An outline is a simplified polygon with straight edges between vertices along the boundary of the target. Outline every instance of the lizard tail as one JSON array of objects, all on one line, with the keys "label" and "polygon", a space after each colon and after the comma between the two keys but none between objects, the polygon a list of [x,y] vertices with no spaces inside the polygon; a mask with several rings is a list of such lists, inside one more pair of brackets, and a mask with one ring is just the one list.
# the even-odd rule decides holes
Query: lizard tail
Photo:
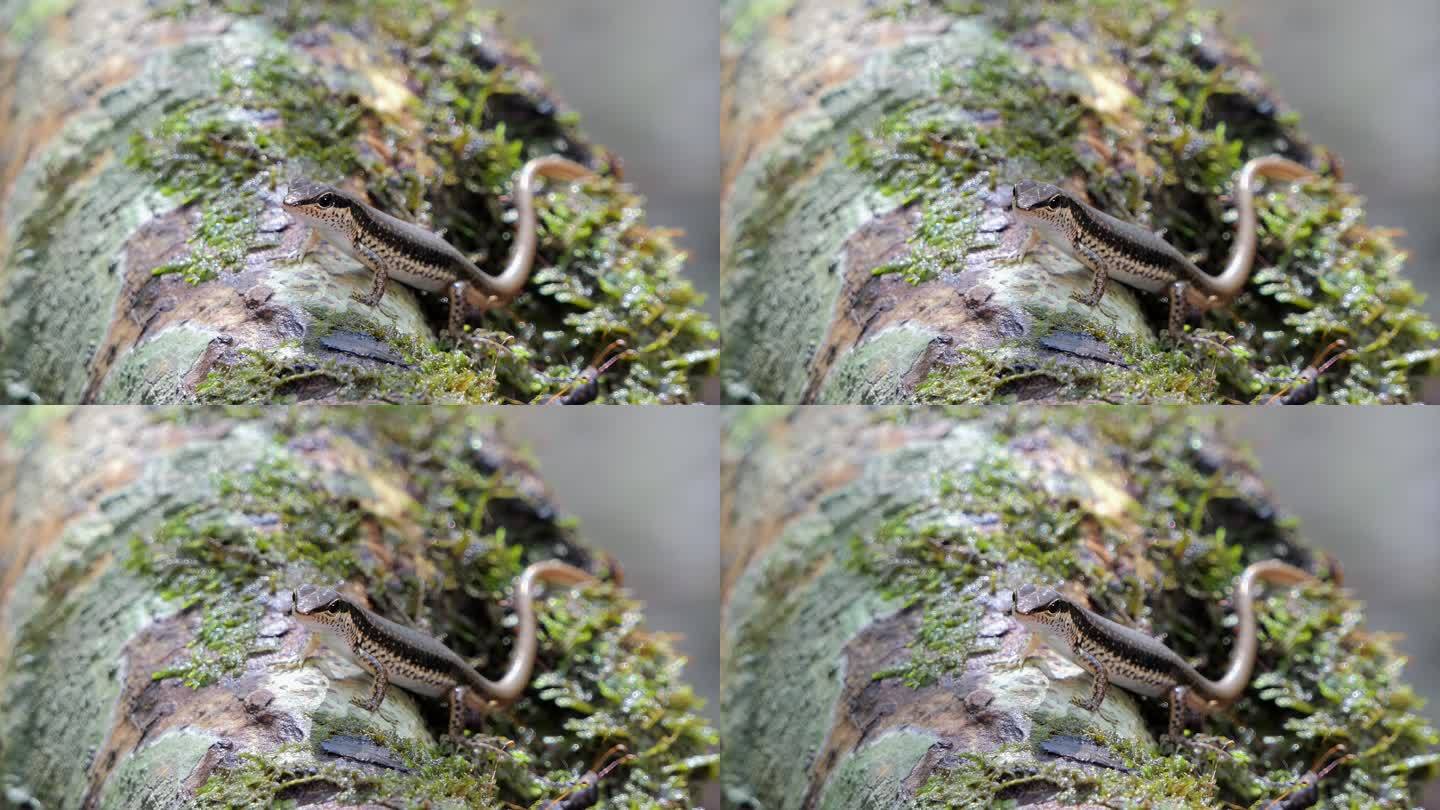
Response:
[{"label": "lizard tail", "polygon": [[517,211],[516,229],[510,255],[504,270],[497,277],[482,273],[475,284],[486,297],[507,300],[519,294],[528,280],[535,259],[537,226],[534,200],[539,180],[545,178],[570,181],[593,176],[593,172],[579,163],[554,155],[532,159],[524,164],[517,177],[514,194]]},{"label": "lizard tail", "polygon": [[1234,601],[1238,620],[1237,635],[1228,670],[1218,682],[1206,682],[1207,698],[1228,704],[1239,698],[1246,687],[1253,671],[1257,650],[1257,627],[1254,608],[1259,583],[1266,582],[1287,585],[1318,581],[1314,576],[1300,569],[1277,560],[1272,559],[1254,563],[1243,571],[1236,587]]},{"label": "lizard tail", "polygon": [[1233,298],[1244,288],[1252,269],[1256,248],[1256,218],[1253,201],[1257,179],[1266,178],[1290,181],[1315,176],[1313,171],[1300,164],[1275,155],[1251,159],[1241,168],[1236,183],[1237,225],[1235,238],[1230,257],[1222,273],[1211,278],[1209,286],[1212,294],[1224,299]]},{"label": "lizard tail", "polygon": [[517,582],[514,599],[517,618],[516,639],[508,669],[500,681],[491,681],[476,674],[477,681],[471,685],[482,697],[503,703],[513,702],[521,696],[529,683],[537,652],[537,622],[534,607],[538,586],[542,583],[572,585],[599,582],[594,576],[585,571],[557,560],[549,560],[532,564],[522,572]]}]

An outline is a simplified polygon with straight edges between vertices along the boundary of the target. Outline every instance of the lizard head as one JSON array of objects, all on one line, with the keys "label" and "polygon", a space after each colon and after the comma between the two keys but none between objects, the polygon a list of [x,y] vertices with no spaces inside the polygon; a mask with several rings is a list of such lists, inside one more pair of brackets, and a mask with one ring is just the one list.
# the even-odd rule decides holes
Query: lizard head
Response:
[{"label": "lizard head", "polygon": [[301,221],[319,229],[326,235],[339,235],[349,231],[353,222],[351,211],[362,202],[353,195],[334,187],[305,180],[292,182],[282,203],[284,210]]},{"label": "lizard head", "polygon": [[1031,180],[1024,180],[1015,185],[1013,196],[1013,206],[1015,210],[1025,212],[1035,212],[1067,206],[1069,201],[1068,194],[1056,186]]},{"label": "lizard head", "polygon": [[292,592],[292,611],[298,619],[325,622],[344,610],[343,603],[344,599],[338,592],[332,589],[309,584],[304,584]]},{"label": "lizard head", "polygon": [[1048,587],[1027,584],[1012,593],[1012,615],[1025,628],[1059,650],[1066,650],[1068,641],[1075,633],[1070,601],[1056,590]]},{"label": "lizard head", "polygon": [[1073,198],[1060,187],[1025,179],[1014,186],[1012,209],[1017,219],[1032,227],[1053,244],[1066,245],[1065,233],[1073,229],[1072,206]]},{"label": "lizard head", "polygon": [[1037,586],[1033,584],[1027,584],[1012,593],[1012,612],[1018,617],[1038,617],[1064,610],[1064,606],[1057,604],[1063,601],[1063,597],[1052,588]]}]

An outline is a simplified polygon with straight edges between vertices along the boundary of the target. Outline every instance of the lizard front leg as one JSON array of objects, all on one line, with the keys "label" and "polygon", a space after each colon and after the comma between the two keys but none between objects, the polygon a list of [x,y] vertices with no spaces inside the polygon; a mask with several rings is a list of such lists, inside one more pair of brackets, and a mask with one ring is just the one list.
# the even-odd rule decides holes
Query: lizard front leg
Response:
[{"label": "lizard front leg", "polygon": [[352,697],[351,703],[372,712],[377,711],[383,701],[388,684],[388,676],[384,667],[377,657],[364,649],[355,649],[355,653],[367,666],[374,676],[370,695],[367,701]]},{"label": "lizard front leg", "polygon": [[306,238],[300,246],[285,256],[286,261],[298,262],[306,258],[318,245],[321,240],[320,232],[314,228],[311,228]]},{"label": "lizard front leg", "polygon": [[371,291],[367,294],[352,293],[350,298],[371,307],[378,305],[385,293],[388,280],[388,274],[379,256],[372,250],[356,241],[355,246],[357,255],[374,275]]},{"label": "lizard front leg", "polygon": [[1071,293],[1071,299],[1091,307],[1098,305],[1106,291],[1110,275],[1103,269],[1103,264],[1099,256],[1085,246],[1077,243],[1075,247],[1079,257],[1082,261],[1093,273],[1092,288],[1088,294]]},{"label": "lizard front leg", "polygon": [[1093,712],[1098,710],[1106,695],[1108,688],[1108,676],[1102,663],[1092,654],[1082,649],[1077,648],[1076,653],[1081,658],[1083,667],[1093,675],[1092,692],[1088,700],[1072,698],[1071,702],[1077,706]]},{"label": "lizard front leg", "polygon": [[313,656],[322,644],[319,634],[311,633],[308,637],[305,645],[296,658],[277,662],[273,667],[283,670],[297,669],[303,666],[307,660]]}]

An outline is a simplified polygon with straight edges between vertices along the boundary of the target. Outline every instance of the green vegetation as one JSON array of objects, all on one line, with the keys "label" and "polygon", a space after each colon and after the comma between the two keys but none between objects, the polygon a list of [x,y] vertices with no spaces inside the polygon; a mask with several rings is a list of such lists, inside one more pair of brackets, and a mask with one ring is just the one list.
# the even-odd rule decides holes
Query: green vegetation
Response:
[{"label": "green vegetation", "polygon": [[[974,225],[985,211],[979,196],[956,191],[1010,184],[1025,178],[1078,184],[1101,209],[1146,223],[1208,269],[1224,264],[1233,227],[1224,214],[1234,177],[1246,159],[1278,150],[1323,167],[1326,153],[1305,143],[1293,114],[1275,112],[1273,103],[1248,89],[1254,54],[1242,49],[1222,54],[1216,13],[1194,9],[1187,0],[977,4],[932,0],[899,0],[877,13],[906,17],[926,15],[983,16],[995,30],[995,48],[964,69],[937,69],[932,96],[903,106],[870,131],[853,137],[849,164],[874,174],[881,190],[922,211],[907,256],[875,272],[901,272],[914,284],[963,268],[965,256],[994,243],[976,241]],[[1173,389],[1149,373],[1065,375],[1061,397],[1256,402],[1290,389],[1314,356],[1337,339],[1355,350],[1322,378],[1320,402],[1410,402],[1425,374],[1440,372],[1440,329],[1421,312],[1422,297],[1400,275],[1405,256],[1385,231],[1365,226],[1363,199],[1328,175],[1294,190],[1271,186],[1258,201],[1261,240],[1256,274],[1237,302],[1204,316],[1197,342],[1148,349],[1160,365],[1176,371]],[[937,366],[918,393],[927,401],[1005,391],[988,381],[1015,372],[997,360],[998,373],[979,377],[968,357],[969,370]],[[1040,347],[1034,336],[1015,341],[1032,359]],[[1044,47],[1017,47],[1017,34],[1041,37]]]},{"label": "green vegetation", "polygon": [[[947,474],[934,501],[911,504],[874,533],[851,540],[848,566],[874,579],[883,593],[924,616],[907,665],[876,677],[899,677],[916,688],[962,670],[969,656],[994,650],[974,632],[986,609],[981,597],[1030,582],[1075,582],[1101,613],[1142,621],[1188,659],[1215,662],[1228,659],[1225,600],[1243,566],[1297,540],[1294,524],[1258,505],[1234,468],[1214,462],[1206,448],[1216,441],[1212,418],[1173,410],[1127,408],[1110,411],[1050,409],[985,416],[1000,434],[977,465]],[[1074,730],[1119,754],[1129,771],[1082,771],[1060,762],[1038,766],[1023,746],[964,756],[956,768],[937,771],[918,796],[923,806],[990,807],[1038,784],[1059,799],[1130,807],[1174,796],[1178,806],[1209,807],[1223,801],[1246,806],[1281,794],[1317,757],[1338,742],[1358,756],[1327,778],[1323,792],[1333,807],[1403,806],[1440,759],[1440,735],[1419,714],[1421,700],[1399,679],[1403,660],[1386,637],[1363,632],[1361,605],[1330,586],[1317,586],[1294,591],[1272,590],[1260,606],[1260,675],[1231,710],[1205,718],[1201,734],[1172,756],[1109,738],[1099,728]],[[1047,478],[1011,440],[1042,441],[1051,457],[1063,461],[1081,446],[1094,458],[1125,458],[1127,489],[1123,510],[1098,510],[1093,500],[1044,487]],[[1317,569],[1302,549],[1296,562]],[[1027,743],[1036,747],[1048,733],[1036,733]]]},{"label": "green vegetation", "polygon": [[[1216,370],[1188,351],[1170,351],[1155,343],[1122,334],[1097,321],[1065,313],[1038,321],[1025,337],[1008,340],[989,350],[966,349],[955,352],[954,360],[937,364],[915,388],[916,401],[928,404],[980,404],[1017,400],[1026,385],[1035,385],[1047,392],[1047,398],[1064,399],[1086,398],[1119,403],[1149,403],[1166,402],[1199,403],[1215,401],[1219,387]],[[1051,360],[1034,363],[1026,349],[1062,332],[1100,342],[1114,355],[1114,363],[1084,364]],[[1037,313],[1039,319],[1050,313]]]},{"label": "green vegetation", "polygon": [[[273,648],[256,634],[274,595],[308,581],[362,582],[376,611],[425,623],[466,658],[481,656],[495,667],[508,656],[504,600],[523,566],[573,544],[573,522],[558,521],[477,451],[476,438],[489,428],[485,417],[456,409],[364,409],[347,412],[279,411],[268,417],[274,444],[261,465],[223,476],[210,499],[181,508],[157,531],[135,536],[125,565],[131,573],[157,581],[160,594],[200,621],[186,662],[155,674],[197,688],[243,671],[250,657]],[[304,784],[325,783],[340,801],[530,803],[576,784],[595,755],[621,742],[639,757],[606,781],[605,794],[620,807],[661,807],[689,800],[692,776],[712,773],[716,735],[696,712],[700,702],[680,680],[681,661],[665,639],[642,633],[639,605],[606,585],[577,594],[557,591],[540,607],[542,669],[528,699],[489,717],[477,750],[395,738],[380,727],[319,714],[307,745],[243,754],[240,767],[217,771],[199,792],[202,807],[276,806]],[[308,753],[334,734],[364,735],[404,761],[409,772],[364,773],[335,762],[318,766]],[[320,442],[327,448],[321,464],[290,449],[296,443]],[[229,418],[212,411],[182,411],[166,415],[187,421]]]},{"label": "green vegetation", "polygon": [[[212,97],[182,105],[155,128],[134,138],[129,164],[157,176],[163,190],[202,210],[187,256],[155,270],[199,284],[242,268],[250,251],[275,246],[258,230],[257,217],[273,206],[272,191],[280,180],[303,176],[362,189],[379,207],[445,233],[447,240],[493,269],[508,255],[511,226],[507,219],[512,180],[525,160],[558,151],[596,165],[614,162],[599,149],[584,146],[573,114],[555,113],[551,99],[537,98],[527,77],[533,53],[499,51],[495,15],[457,1],[274,5],[235,0],[187,0],[168,4],[162,13],[183,16],[217,13],[261,19],[278,33],[275,49],[258,60],[228,67]],[[573,188],[550,183],[539,201],[541,255],[526,294],[507,307],[485,314],[483,340],[465,340],[436,372],[450,379],[396,381],[389,375],[330,367],[305,395],[356,398],[416,397],[426,401],[531,401],[568,390],[599,348],[623,338],[635,353],[604,376],[609,402],[689,401],[696,396],[694,377],[715,373],[718,331],[699,308],[702,299],[680,275],[686,257],[667,232],[645,226],[642,200],[608,177]],[[295,373],[281,348],[252,350],[244,364],[214,368],[203,388],[207,399],[234,402],[264,401],[272,377],[284,380]],[[334,50],[326,57],[282,40],[291,34],[327,30]],[[404,66],[373,61],[404,52]],[[495,352],[493,336],[502,337],[509,351]]]},{"label": "green vegetation", "polygon": [[190,239],[190,255],[154,269],[154,275],[181,274],[191,285],[213,280],[221,273],[241,271],[247,254],[258,247],[256,221],[265,204],[260,195],[284,179],[288,161],[303,155],[309,168],[327,177],[343,177],[361,169],[351,145],[358,133],[358,116],[353,110],[354,97],[333,97],[312,68],[273,51],[252,63],[225,71],[218,78],[215,96],[183,104],[165,117],[151,132],[132,136],[128,165],[159,177],[161,191],[202,208],[199,224]]}]

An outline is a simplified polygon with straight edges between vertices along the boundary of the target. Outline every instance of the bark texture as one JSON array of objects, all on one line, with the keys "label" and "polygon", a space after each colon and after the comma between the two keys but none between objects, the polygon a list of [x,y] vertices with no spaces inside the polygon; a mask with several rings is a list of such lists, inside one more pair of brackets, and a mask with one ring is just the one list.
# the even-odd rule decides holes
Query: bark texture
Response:
[{"label": "bark texture", "polygon": [[305,176],[359,190],[382,208],[440,231],[492,273],[506,260],[512,224],[506,197],[514,168],[529,157],[556,152],[613,175],[620,163],[582,138],[573,115],[546,85],[527,46],[510,42],[491,16],[465,3],[323,3],[303,8],[241,2],[28,2],[0,2],[0,331],[0,398],[22,402],[103,403],[301,399],[489,402],[531,399],[564,389],[601,347],[620,337],[639,352],[606,375],[605,388],[616,401],[684,401],[698,396],[686,369],[712,373],[716,336],[679,273],[684,257],[664,235],[644,228],[642,203],[610,178],[580,189],[552,182],[541,200],[541,251],[525,293],[512,305],[473,322],[485,340],[444,352],[435,338],[444,321],[444,303],[392,280],[378,308],[350,299],[370,289],[371,272],[327,246],[300,262],[292,258],[309,234],[279,209],[286,182]]},{"label": "bark texture", "polygon": [[[727,401],[857,403],[988,401],[994,399],[1249,400],[1286,390],[1316,350],[1338,337],[1363,350],[1322,380],[1322,399],[1404,401],[1420,396],[1418,378],[1435,369],[1440,333],[1416,308],[1415,293],[1388,294],[1403,254],[1392,245],[1361,247],[1359,254],[1392,257],[1345,282],[1329,275],[1361,239],[1349,225],[1296,241],[1295,209],[1329,221],[1357,202],[1349,192],[1326,190],[1291,204],[1290,223],[1264,240],[1255,278],[1239,306],[1199,321],[1214,344],[1173,352],[1156,342],[1166,318],[1159,298],[1112,281],[1099,308],[1070,298],[1091,288],[1091,272],[1049,247],[1016,259],[1028,232],[1009,213],[1011,184],[1027,177],[1079,188],[1113,213],[1144,221],[1216,272],[1228,253],[1229,221],[1221,198],[1240,159],[1277,151],[1323,170],[1335,160],[1311,145],[1259,74],[1253,54],[1234,43],[1185,0],[1110,3],[1066,2],[953,3],[930,0],[730,0],[724,4],[724,202],[722,238],[724,373]],[[1334,284],[1375,294],[1367,308],[1354,310],[1322,290]],[[1355,325],[1383,311],[1391,325],[1371,333]],[[1406,347],[1391,354],[1390,337],[1404,333]]]},{"label": "bark texture", "polygon": [[[1293,779],[1272,780],[1272,768],[1297,776],[1335,740],[1369,752],[1370,761],[1332,776],[1324,795],[1332,807],[1384,798],[1406,806],[1436,759],[1436,731],[1394,698],[1396,652],[1367,650],[1343,623],[1360,621],[1357,604],[1281,593],[1267,603],[1258,677],[1241,703],[1196,727],[1204,743],[1175,757],[1160,756],[1154,741],[1166,726],[1164,709],[1112,686],[1101,711],[1092,714],[1069,703],[1090,693],[1090,677],[1051,653],[1021,666],[1027,636],[1008,615],[1010,591],[1023,583],[1069,581],[1073,595],[1112,615],[1126,611],[1212,674],[1227,655],[1224,599],[1242,563],[1274,555],[1323,571],[1268,501],[1264,485],[1239,454],[1203,420],[1159,409],[1119,413],[1044,408],[967,417],[927,411],[754,408],[730,417],[723,448],[723,783],[731,806],[755,808],[990,807],[1011,799],[1021,806],[1200,807],[1269,801],[1296,788]],[[1374,737],[1354,724],[1341,682],[1386,706],[1388,731]],[[1369,749],[1366,741],[1403,739],[1403,751]],[[1309,723],[1325,723],[1333,738],[1314,740]],[[1343,660],[1332,673],[1323,662],[1332,648]],[[1316,699],[1302,708],[1284,696],[1302,693]],[[1312,636],[1299,625],[1331,628]]]},{"label": "bark texture", "polygon": [[580,545],[534,473],[473,414],[346,409],[244,419],[207,412],[31,408],[0,413],[0,775],[6,807],[137,808],[270,806],[284,800],[303,806],[525,806],[566,793],[599,753],[618,741],[641,756],[612,773],[600,787],[607,800],[643,807],[689,806],[688,773],[709,773],[713,735],[692,711],[696,699],[678,678],[680,661],[665,641],[640,634],[638,605],[608,587],[552,590],[540,605],[542,649],[530,688],[517,705],[488,714],[476,731],[488,746],[467,753],[436,745],[447,724],[444,707],[391,686],[379,711],[371,713],[349,702],[369,695],[370,677],[327,651],[297,669],[281,666],[299,654],[306,636],[289,616],[288,590],[304,582],[347,583],[380,612],[427,628],[492,676],[504,669],[513,635],[505,600],[519,565],[553,556],[600,573],[607,561]]}]

